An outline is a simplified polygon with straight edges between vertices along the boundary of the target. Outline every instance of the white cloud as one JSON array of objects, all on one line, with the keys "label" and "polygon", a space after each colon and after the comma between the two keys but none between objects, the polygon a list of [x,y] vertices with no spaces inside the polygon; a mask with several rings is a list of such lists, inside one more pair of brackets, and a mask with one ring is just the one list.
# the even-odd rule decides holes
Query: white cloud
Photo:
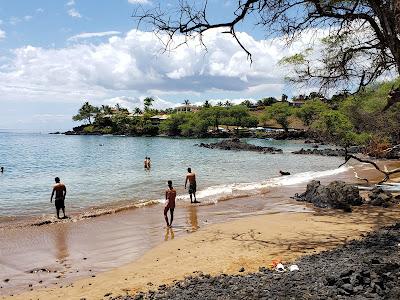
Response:
[{"label": "white cloud", "polygon": [[10,25],[16,25],[21,22],[24,21],[30,21],[33,17],[29,15],[26,15],[26,16],[19,18],[21,17],[16,17],[14,16],[10,17],[9,22]]},{"label": "white cloud", "polygon": [[70,8],[72,9],[69,9],[67,13],[69,13],[67,14],[74,18],[80,18],[83,16],[74,8]]},{"label": "white cloud", "polygon": [[9,22],[11,25],[15,25],[19,23],[20,21],[21,23],[21,19],[17,17],[12,16],[14,17],[10,17]]},{"label": "white cloud", "polygon": [[36,11],[38,13],[43,13],[44,11],[44,9],[42,8],[37,8]]},{"label": "white cloud", "polygon": [[129,3],[134,4],[147,4],[151,3],[150,0],[128,0]]},{"label": "white cloud", "polygon": [[100,32],[84,33],[78,34],[68,38],[68,41],[75,41],[81,39],[86,39],[96,37],[103,37],[113,35],[118,35],[122,33],[118,31],[107,31],[105,32]]},{"label": "white cloud", "polygon": [[0,40],[4,39],[6,36],[6,35],[5,31],[4,31],[0,29]]},{"label": "white cloud", "polygon": [[75,1],[73,0],[71,0],[67,2],[66,5],[69,6],[74,6],[75,5]]},{"label": "white cloud", "polygon": [[[98,104],[108,99],[117,99],[138,105],[142,95],[152,95],[175,101],[183,97],[205,99],[212,97],[219,98],[246,98],[261,92],[266,96],[276,96],[282,93],[284,72],[276,66],[277,61],[285,55],[292,54],[303,46],[296,44],[294,49],[288,49],[281,40],[265,40],[257,41],[244,32],[239,36],[253,55],[253,65],[248,61],[244,52],[230,36],[215,32],[209,32],[203,37],[209,51],[204,51],[197,41],[189,41],[187,45],[178,48],[172,52],[163,52],[163,44],[152,33],[132,30],[123,36],[114,36],[99,44],[77,42],[64,48],[55,49],[27,46],[13,50],[13,56],[4,62],[0,62],[0,102],[5,101],[37,101],[82,102],[83,97]],[[183,41],[178,38],[177,43]],[[92,35],[97,33],[86,33]]]},{"label": "white cloud", "polygon": [[[127,108],[133,112],[134,108],[138,107],[141,109],[145,108],[144,107],[144,101],[145,97],[144,96],[140,97],[118,96],[120,97],[116,97],[109,99],[105,100],[103,103],[111,106],[115,106],[117,104],[121,105],[123,107]],[[156,109],[164,109],[174,107],[178,104],[176,103],[170,102],[160,98],[156,96],[152,96],[152,97],[155,101],[152,103],[152,107]]]}]

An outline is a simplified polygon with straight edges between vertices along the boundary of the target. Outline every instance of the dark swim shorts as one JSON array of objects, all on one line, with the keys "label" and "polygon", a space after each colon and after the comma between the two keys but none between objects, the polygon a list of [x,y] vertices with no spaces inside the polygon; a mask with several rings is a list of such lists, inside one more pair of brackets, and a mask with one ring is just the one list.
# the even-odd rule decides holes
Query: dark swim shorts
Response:
[{"label": "dark swim shorts", "polygon": [[55,199],[55,207],[58,209],[65,208],[64,199],[62,198],[58,198],[60,199]]},{"label": "dark swim shorts", "polygon": [[190,183],[189,188],[189,194],[197,193],[196,192],[196,182],[192,183]]}]

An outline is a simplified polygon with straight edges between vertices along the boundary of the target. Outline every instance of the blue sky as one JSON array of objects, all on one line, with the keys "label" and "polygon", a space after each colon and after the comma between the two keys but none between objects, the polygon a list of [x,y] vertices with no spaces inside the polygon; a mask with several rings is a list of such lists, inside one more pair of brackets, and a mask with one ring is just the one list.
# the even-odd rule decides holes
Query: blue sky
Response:
[{"label": "blue sky", "polygon": [[[169,107],[188,99],[195,103],[210,99],[229,99],[238,102],[244,99],[257,99],[268,96],[280,96],[283,92],[291,94],[291,90],[283,81],[285,74],[275,63],[284,56],[295,53],[295,49],[289,50],[281,40],[265,40],[265,33],[250,22],[240,26],[242,40],[253,53],[254,64],[250,65],[245,55],[232,38],[216,31],[208,33],[205,38],[208,53],[194,41],[172,52],[163,53],[163,47],[153,33],[136,30],[135,22],[131,15],[139,1],[144,8],[154,8],[155,0],[13,0],[0,0],[0,129],[26,129],[46,131],[68,129],[77,124],[71,121],[71,117],[85,100],[97,105],[119,103],[129,108],[140,107],[145,96],[156,97],[156,107],[161,108]],[[209,15],[214,20],[229,20],[235,0],[209,0]],[[175,1],[164,2],[165,7],[174,7]]]}]

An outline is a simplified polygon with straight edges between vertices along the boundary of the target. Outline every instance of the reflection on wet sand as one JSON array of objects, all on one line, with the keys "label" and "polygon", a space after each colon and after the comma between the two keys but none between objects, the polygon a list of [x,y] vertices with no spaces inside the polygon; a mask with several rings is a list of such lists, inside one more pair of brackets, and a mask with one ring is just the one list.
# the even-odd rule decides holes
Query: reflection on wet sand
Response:
[{"label": "reflection on wet sand", "polygon": [[174,239],[174,235],[175,235],[173,230],[172,227],[167,227],[166,230],[165,238],[164,239],[165,241],[172,240]]},{"label": "reflection on wet sand", "polygon": [[56,260],[60,263],[63,263],[69,256],[68,244],[69,226],[57,226],[53,232],[53,239],[55,252],[55,256]]},{"label": "reflection on wet sand", "polygon": [[189,206],[188,209],[188,217],[187,222],[190,227],[191,227],[190,231],[195,231],[199,228],[198,224],[197,207],[198,206]]}]

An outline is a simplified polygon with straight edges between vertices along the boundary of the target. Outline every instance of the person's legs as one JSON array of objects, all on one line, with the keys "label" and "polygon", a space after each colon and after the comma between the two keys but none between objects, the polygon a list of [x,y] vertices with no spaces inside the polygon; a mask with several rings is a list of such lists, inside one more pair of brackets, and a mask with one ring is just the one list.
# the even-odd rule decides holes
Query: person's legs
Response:
[{"label": "person's legs", "polygon": [[172,226],[174,215],[174,208],[170,208],[170,212],[171,220],[169,226]]},{"label": "person's legs", "polygon": [[167,213],[169,209],[170,208],[166,207],[164,209],[164,216],[167,226],[169,226],[169,223]]},{"label": "person's legs", "polygon": [[188,194],[190,195],[190,200],[192,204],[193,202],[192,197],[192,193]]},{"label": "person's legs", "polygon": [[60,208],[58,207],[56,207],[57,218],[60,219],[59,214]]},{"label": "person's legs", "polygon": [[63,214],[63,218],[66,218],[65,211],[65,207],[62,207]]}]

